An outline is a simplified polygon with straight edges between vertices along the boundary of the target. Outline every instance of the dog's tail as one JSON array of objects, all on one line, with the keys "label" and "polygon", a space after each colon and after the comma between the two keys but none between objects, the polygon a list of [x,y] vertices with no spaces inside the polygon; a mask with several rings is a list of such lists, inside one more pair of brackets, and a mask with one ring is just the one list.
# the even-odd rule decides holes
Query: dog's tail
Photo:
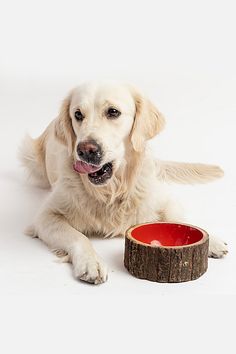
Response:
[{"label": "dog's tail", "polygon": [[190,184],[205,183],[210,182],[221,177],[223,177],[224,173],[222,169],[218,166],[198,163],[188,163],[169,161],[162,161],[158,160],[156,163],[157,175],[158,179],[168,183]]},{"label": "dog's tail", "polygon": [[45,158],[44,141],[45,137],[42,135],[36,139],[31,138],[29,135],[26,135],[21,144],[18,150],[18,158],[23,166],[26,168],[30,181],[35,184],[43,188],[48,188],[50,185],[47,176],[45,165]]}]

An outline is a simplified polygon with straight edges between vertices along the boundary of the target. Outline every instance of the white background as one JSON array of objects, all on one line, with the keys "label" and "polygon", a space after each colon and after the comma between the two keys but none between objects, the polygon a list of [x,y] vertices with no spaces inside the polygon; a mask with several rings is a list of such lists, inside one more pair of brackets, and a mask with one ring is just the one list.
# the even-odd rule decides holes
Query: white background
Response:
[{"label": "white background", "polygon": [[[78,1],[19,1],[1,1],[0,20],[0,181],[1,185],[0,222],[0,249],[1,343],[4,353],[81,352],[139,352],[204,352],[208,351],[234,353],[233,330],[230,319],[234,320],[236,292],[235,259],[236,171],[235,167],[236,65],[235,37],[236,31],[234,1],[181,1]],[[23,235],[23,230],[31,220],[47,193],[27,184],[16,157],[16,151],[26,131],[37,137],[57,113],[61,101],[69,89],[85,80],[106,78],[131,82],[146,92],[168,119],[166,130],[151,143],[158,158],[220,164],[225,171],[225,179],[203,186],[172,186],[173,191],[185,207],[187,220],[224,239],[229,245],[230,254],[224,260],[209,260],[208,272],[197,281],[180,284],[159,284],[135,279],[123,268],[123,239],[94,240],[95,247],[110,267],[109,282],[97,287],[74,281],[70,265],[54,263],[55,258],[39,240],[33,240]]]}]

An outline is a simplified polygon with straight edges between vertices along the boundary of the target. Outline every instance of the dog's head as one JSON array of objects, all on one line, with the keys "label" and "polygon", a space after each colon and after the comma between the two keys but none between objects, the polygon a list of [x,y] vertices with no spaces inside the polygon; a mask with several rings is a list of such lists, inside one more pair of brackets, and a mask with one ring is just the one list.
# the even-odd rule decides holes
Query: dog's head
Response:
[{"label": "dog's head", "polygon": [[73,167],[76,172],[87,175],[90,182],[95,185],[102,185],[108,182],[116,170],[118,170],[125,158],[128,150],[132,155],[132,151],[140,154],[145,148],[146,141],[152,138],[162,130],[164,126],[164,118],[152,103],[133,88],[127,85],[119,85],[110,83],[96,84],[88,83],[90,84],[84,84],[73,90],[63,102],[59,116],[55,122],[55,137],[68,147],[68,154],[73,155],[74,163]]}]

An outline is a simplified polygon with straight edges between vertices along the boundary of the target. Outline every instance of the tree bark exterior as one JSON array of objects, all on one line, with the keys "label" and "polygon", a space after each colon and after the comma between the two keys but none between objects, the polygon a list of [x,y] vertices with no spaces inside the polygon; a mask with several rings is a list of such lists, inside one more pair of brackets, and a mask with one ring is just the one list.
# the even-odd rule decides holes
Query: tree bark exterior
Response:
[{"label": "tree bark exterior", "polygon": [[134,239],[131,235],[132,228],[127,231],[125,239],[125,246],[124,265],[131,274],[138,278],[145,279],[157,282],[167,282],[171,283],[188,281],[197,279],[206,272],[208,265],[208,259],[209,237],[207,233],[203,231],[204,233],[202,240],[194,244],[190,245],[173,247],[157,246],[152,246],[148,244],[145,244]]}]

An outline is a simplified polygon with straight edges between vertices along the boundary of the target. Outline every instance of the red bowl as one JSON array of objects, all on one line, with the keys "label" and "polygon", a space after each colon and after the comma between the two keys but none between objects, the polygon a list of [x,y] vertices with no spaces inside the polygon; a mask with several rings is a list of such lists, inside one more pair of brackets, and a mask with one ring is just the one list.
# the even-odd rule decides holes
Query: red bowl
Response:
[{"label": "red bowl", "polygon": [[147,223],[142,225],[138,225],[131,229],[131,237],[140,242],[141,243],[153,246],[157,246],[172,247],[181,246],[181,247],[197,243],[203,239],[205,233],[202,229],[185,224],[169,223],[162,222],[160,223]]},{"label": "red bowl", "polygon": [[208,265],[208,257],[209,237],[207,232],[193,225],[162,222],[148,223],[136,225],[126,231],[124,259],[124,264],[127,270],[133,275],[138,278],[159,282],[182,282],[196,279],[206,272]]}]

